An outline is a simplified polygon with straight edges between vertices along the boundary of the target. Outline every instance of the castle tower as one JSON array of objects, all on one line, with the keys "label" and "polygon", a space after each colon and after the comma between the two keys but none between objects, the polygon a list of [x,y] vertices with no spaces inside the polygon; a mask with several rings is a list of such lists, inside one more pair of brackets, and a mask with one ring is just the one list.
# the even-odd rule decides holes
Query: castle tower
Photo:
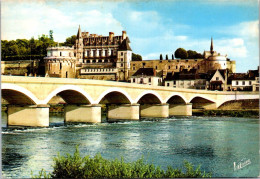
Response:
[{"label": "castle tower", "polygon": [[127,81],[129,76],[130,64],[130,63],[132,59],[132,50],[130,46],[130,41],[128,37],[126,37],[122,42],[122,43],[119,47],[117,53],[117,62],[116,66],[118,70],[118,80],[123,81]]},{"label": "castle tower", "polygon": [[81,29],[79,24],[79,27],[76,40],[74,48],[75,50],[77,60],[82,61],[83,57],[83,41]]}]

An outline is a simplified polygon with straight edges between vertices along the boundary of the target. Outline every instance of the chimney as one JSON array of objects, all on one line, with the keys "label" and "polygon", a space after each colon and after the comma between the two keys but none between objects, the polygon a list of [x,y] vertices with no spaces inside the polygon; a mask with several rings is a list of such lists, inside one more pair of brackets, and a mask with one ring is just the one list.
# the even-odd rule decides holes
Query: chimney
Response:
[{"label": "chimney", "polygon": [[122,31],[122,36],[123,40],[126,39],[126,31]]},{"label": "chimney", "polygon": [[153,76],[156,76],[156,69],[153,69]]},{"label": "chimney", "polygon": [[114,36],[114,32],[109,32],[109,39],[112,40]]}]

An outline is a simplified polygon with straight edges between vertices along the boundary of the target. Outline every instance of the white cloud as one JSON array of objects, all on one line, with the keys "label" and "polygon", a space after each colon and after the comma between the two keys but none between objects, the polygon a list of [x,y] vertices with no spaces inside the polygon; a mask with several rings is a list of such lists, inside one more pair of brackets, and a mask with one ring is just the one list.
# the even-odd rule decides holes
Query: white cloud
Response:
[{"label": "white cloud", "polygon": [[225,34],[231,35],[239,37],[252,41],[254,41],[259,38],[259,21],[257,20],[253,21],[250,21],[242,22],[238,24],[231,26],[227,27],[224,29],[218,30],[220,33]]},{"label": "white cloud", "polygon": [[[81,30],[86,30],[92,33],[96,33],[103,34],[107,35],[109,31],[113,31],[120,34],[123,29],[119,21],[116,20],[111,13],[107,12],[103,12],[98,10],[80,11],[74,10],[78,12],[76,13],[70,12],[70,13],[49,6],[43,3],[30,3],[24,4],[17,6],[12,7],[7,3],[2,4],[2,29],[1,33],[2,39],[11,40],[19,38],[31,38],[32,36],[37,37],[42,34],[48,34],[51,29],[54,31],[54,36],[55,40],[60,41],[64,41],[69,36],[77,33],[77,29],[79,24],[83,25]],[[73,13],[73,16],[69,15]]]}]

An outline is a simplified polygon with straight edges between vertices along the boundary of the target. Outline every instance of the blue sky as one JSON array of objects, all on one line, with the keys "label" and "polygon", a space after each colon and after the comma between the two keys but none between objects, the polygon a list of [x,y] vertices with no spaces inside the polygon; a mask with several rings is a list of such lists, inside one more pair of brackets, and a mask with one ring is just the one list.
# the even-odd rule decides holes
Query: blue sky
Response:
[{"label": "blue sky", "polygon": [[52,28],[55,41],[63,42],[68,37],[76,34],[80,23],[82,31],[103,35],[107,35],[110,31],[115,32],[115,35],[121,35],[122,30],[126,30],[131,42],[132,52],[142,55],[144,59],[158,59],[160,54],[171,56],[177,48],[182,47],[188,50],[194,50],[201,53],[205,50],[209,50],[211,36],[214,40],[214,49],[223,55],[227,54],[230,59],[236,60],[237,68],[237,72],[245,72],[249,69],[256,69],[259,64],[259,9],[258,0],[197,0],[140,0],[142,1],[132,0],[95,1],[89,0],[73,0],[69,1],[61,0],[40,0],[36,1],[22,0],[2,0],[1,7],[1,38],[5,40],[10,40],[20,38],[26,38],[37,37],[42,34],[48,34]]}]

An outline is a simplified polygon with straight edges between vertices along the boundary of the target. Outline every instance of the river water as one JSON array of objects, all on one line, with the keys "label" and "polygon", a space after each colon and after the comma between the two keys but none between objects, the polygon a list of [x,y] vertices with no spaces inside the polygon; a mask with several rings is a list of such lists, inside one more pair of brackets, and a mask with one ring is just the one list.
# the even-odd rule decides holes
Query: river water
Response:
[{"label": "river water", "polygon": [[[26,178],[31,177],[31,170],[35,175],[43,168],[48,171],[52,171],[53,157],[57,156],[58,151],[62,155],[68,153],[73,154],[75,150],[75,146],[78,145],[82,156],[88,155],[93,156],[99,152],[104,158],[111,159],[124,157],[126,161],[135,161],[143,156],[149,162],[159,165],[164,169],[169,165],[173,167],[181,167],[184,160],[191,162],[196,166],[201,164],[201,168],[207,172],[211,172],[214,177],[259,177],[259,119],[222,117],[184,117],[178,118],[174,117],[165,119],[146,119],[141,121],[110,123],[105,122],[93,125],[89,124],[63,124],[63,115],[50,115],[50,127],[46,128],[8,128],[6,125],[6,114],[2,112],[2,171],[4,177],[19,178]],[[246,165],[239,169],[234,166],[234,162],[237,167],[240,163]]]}]

